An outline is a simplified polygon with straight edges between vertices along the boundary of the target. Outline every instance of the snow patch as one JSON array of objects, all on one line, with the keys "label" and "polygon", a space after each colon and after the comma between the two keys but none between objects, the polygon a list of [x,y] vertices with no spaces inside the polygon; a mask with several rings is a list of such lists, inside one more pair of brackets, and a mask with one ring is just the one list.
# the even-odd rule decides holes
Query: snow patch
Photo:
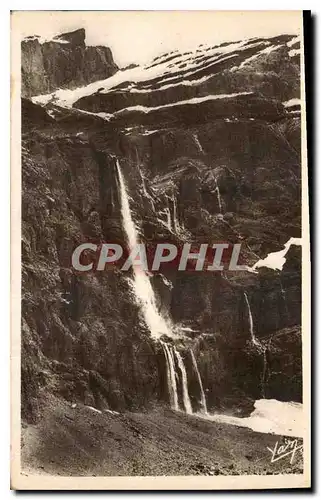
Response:
[{"label": "snow patch", "polygon": [[98,409],[91,406],[85,405],[85,407],[97,413],[100,413],[101,415],[102,411],[98,410]]},{"label": "snow patch", "polygon": [[[97,81],[85,86],[71,90],[67,89],[61,89],[49,94],[35,96],[31,99],[34,103],[44,105],[52,101],[58,105],[64,107],[71,107],[78,99],[94,94],[99,90],[100,93],[107,93],[115,87],[128,81],[127,87],[123,90],[133,92],[143,92],[149,89],[134,89],[134,84],[140,82],[148,82],[153,79],[163,77],[166,83],[161,89],[166,89],[170,80],[170,75],[184,72],[184,76],[189,76],[199,69],[204,69],[215,63],[221,62],[229,58],[236,57],[240,51],[262,45],[262,42],[253,41],[249,45],[247,40],[244,41],[232,43],[226,46],[214,47],[207,51],[204,50],[204,55],[207,59],[195,59],[196,51],[177,55],[174,60],[167,61],[160,58],[153,66],[147,65],[119,71],[107,79]],[[210,75],[198,80],[191,81],[185,80],[183,85],[195,85],[214,75]],[[174,83],[169,85],[174,87],[178,83]],[[183,68],[179,66],[186,63]],[[59,41],[59,43],[65,43],[65,41]],[[172,79],[178,77],[175,74]]]},{"label": "snow patch", "polygon": [[299,437],[303,437],[303,433],[305,425],[304,421],[303,406],[301,403],[291,402],[281,402],[274,399],[262,399],[256,401],[254,405],[255,409],[250,416],[243,418],[220,414],[208,415],[197,414],[201,417],[213,421],[249,428],[256,432],[268,433],[286,436]]},{"label": "snow patch", "polygon": [[287,46],[290,47],[294,45],[295,43],[300,42],[300,36],[297,36],[295,37],[287,43]]},{"label": "snow patch", "polygon": [[207,101],[223,99],[228,98],[232,98],[243,95],[251,95],[255,92],[241,92],[239,93],[223,94],[213,95],[209,95],[201,97],[192,98],[187,100],[179,101],[166,104],[159,106],[152,107],[148,107],[140,105],[133,106],[126,108],[124,108],[114,113],[116,115],[122,114],[122,113],[130,111],[138,111],[147,114],[152,111],[171,107],[180,106],[188,104],[198,104]]},{"label": "snow patch", "polygon": [[267,47],[267,48],[262,50],[261,53],[265,54],[269,54],[274,51],[282,47],[282,44],[274,46]]},{"label": "snow patch", "polygon": [[158,130],[160,129],[156,129],[154,130],[147,130],[140,134],[140,135],[145,136],[152,135],[160,131]]},{"label": "snow patch", "polygon": [[[243,68],[243,67],[249,63],[262,55],[269,54],[283,46],[281,45],[277,45],[275,46],[269,46],[264,49],[263,49],[256,54],[255,54],[244,61],[240,64],[239,69]],[[267,42],[264,43],[267,44]]]},{"label": "snow patch", "polygon": [[298,98],[293,98],[287,101],[283,102],[284,107],[300,106],[301,104],[301,100]]},{"label": "snow patch", "polygon": [[275,270],[282,270],[284,265],[286,261],[285,257],[291,245],[295,245],[299,246],[302,245],[302,238],[295,238],[291,237],[285,245],[283,250],[276,252],[269,253],[264,259],[260,259],[252,268],[252,270],[256,270],[257,268],[264,267],[269,268]]},{"label": "snow patch", "polygon": [[111,414],[115,415],[119,415],[120,414],[119,412],[107,409],[104,410],[104,411]]},{"label": "snow patch", "polygon": [[32,36],[24,38],[23,41],[25,42],[37,40],[40,44],[51,42],[62,44],[69,44],[70,42],[66,40],[53,38],[47,38],[42,36],[34,35],[36,36]]},{"label": "snow patch", "polygon": [[[140,89],[134,88],[132,83],[126,90],[132,93],[148,93],[152,91],[165,90],[174,87],[182,85],[189,86],[193,86],[198,84],[204,82],[213,77],[213,73],[196,80],[186,80],[173,83],[166,84],[154,89],[152,84],[147,85],[146,88]],[[222,58],[218,56],[211,58],[206,60],[206,64],[204,64],[204,61],[200,62],[187,64],[182,69],[177,67],[175,72],[183,73],[183,76],[186,77],[192,76],[197,70],[202,69],[202,70],[206,69],[214,64],[217,64],[224,61],[237,56],[237,54],[233,54]],[[164,76],[164,80],[160,82],[157,82],[157,85],[176,79],[181,74],[170,77],[169,78],[165,72]]]},{"label": "snow patch", "polygon": [[289,57],[293,57],[297,55],[300,55],[301,54],[301,50],[299,49],[292,49],[294,50],[290,50],[289,53]]}]

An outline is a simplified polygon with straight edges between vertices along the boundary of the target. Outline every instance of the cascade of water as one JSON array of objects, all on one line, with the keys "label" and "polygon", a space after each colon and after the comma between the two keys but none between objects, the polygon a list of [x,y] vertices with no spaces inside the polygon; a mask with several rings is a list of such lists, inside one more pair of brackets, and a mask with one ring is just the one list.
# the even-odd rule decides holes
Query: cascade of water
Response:
[{"label": "cascade of water", "polygon": [[[137,300],[140,305],[146,323],[150,330],[152,337],[159,339],[163,334],[173,338],[173,332],[170,326],[159,312],[157,307],[155,294],[149,279],[145,271],[133,263],[134,286],[134,290]],[[178,352],[166,343],[161,341],[166,359],[168,386],[172,409],[179,410],[178,396],[174,355],[175,354],[182,376],[182,389],[184,408],[187,413],[192,413],[192,409],[188,393],[186,370],[182,358]],[[121,210],[123,225],[127,238],[130,251],[139,244],[138,233],[134,222],[131,213],[127,191],[125,183],[118,160],[117,159],[116,164],[118,173],[121,199]]]},{"label": "cascade of water", "polygon": [[172,230],[172,228],[171,215],[170,210],[167,206],[164,210],[165,215],[166,213],[167,219],[167,226],[170,231]]},{"label": "cascade of water", "polygon": [[176,378],[176,374],[174,360],[171,349],[167,343],[161,341],[163,348],[165,356],[167,369],[167,375],[168,389],[170,397],[170,401],[171,407],[175,410],[179,410],[178,398]]},{"label": "cascade of water", "polygon": [[197,134],[195,134],[197,133],[193,134],[193,137],[196,144],[199,150],[203,155],[204,153],[204,151],[200,142]]},{"label": "cascade of water", "polygon": [[[157,338],[161,337],[164,334],[172,338],[173,335],[170,327],[159,312],[157,307],[155,294],[149,279],[145,271],[136,265],[133,265],[134,283],[133,281],[135,295],[139,304],[140,304],[145,321],[150,330],[152,337]],[[125,183],[118,160],[116,162],[119,180],[121,199],[121,210],[123,225],[127,238],[130,251],[139,244],[138,232],[132,218],[127,191]]]},{"label": "cascade of water", "polygon": [[177,212],[176,199],[175,194],[173,194],[173,221],[174,231],[178,231],[179,229],[179,224],[177,216]]},{"label": "cascade of water", "polygon": [[174,352],[181,372],[182,378],[182,391],[184,408],[186,413],[188,414],[192,414],[192,409],[191,402],[189,396],[188,390],[187,375],[184,363],[182,358],[179,352],[174,348]]},{"label": "cascade of water", "polygon": [[248,310],[249,322],[250,328],[250,332],[251,338],[253,345],[258,346],[256,347],[261,347],[261,344],[257,339],[254,333],[254,329],[253,320],[252,314],[248,298],[246,292],[244,292],[244,295]]},{"label": "cascade of water", "polygon": [[199,384],[200,389],[201,399],[202,413],[207,414],[207,408],[206,399],[200,374],[196,360],[192,348],[190,351],[193,364],[195,372],[196,372]]},{"label": "cascade of water", "polygon": [[214,190],[215,193],[216,191],[219,208],[219,212],[222,213],[222,205],[220,192],[219,187],[217,181],[217,179],[215,179],[216,183],[216,188]]}]

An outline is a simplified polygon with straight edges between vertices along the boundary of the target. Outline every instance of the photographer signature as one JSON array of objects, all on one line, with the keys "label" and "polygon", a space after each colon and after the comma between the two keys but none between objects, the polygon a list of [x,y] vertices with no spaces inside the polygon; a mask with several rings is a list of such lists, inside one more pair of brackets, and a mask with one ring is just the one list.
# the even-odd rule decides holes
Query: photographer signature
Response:
[{"label": "photographer signature", "polygon": [[301,453],[303,456],[303,444],[300,444],[299,439],[285,439],[285,441],[281,443],[277,441],[273,449],[266,447],[271,453],[271,464],[287,456],[291,457],[290,458],[290,463],[292,464],[295,456],[297,452]]}]

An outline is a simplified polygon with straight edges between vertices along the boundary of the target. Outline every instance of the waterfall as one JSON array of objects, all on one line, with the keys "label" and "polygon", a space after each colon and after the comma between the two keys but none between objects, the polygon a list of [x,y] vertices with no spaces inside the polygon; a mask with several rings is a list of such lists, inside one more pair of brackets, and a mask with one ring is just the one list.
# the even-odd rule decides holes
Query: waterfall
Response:
[{"label": "waterfall", "polygon": [[[164,334],[170,337],[174,336],[173,335],[170,327],[159,312],[157,307],[155,294],[149,279],[145,271],[141,269],[137,265],[133,265],[134,283],[133,281],[135,295],[140,306],[146,323],[150,330],[152,337],[157,338],[161,337]],[[121,199],[121,212],[124,229],[128,240],[129,250],[131,250],[136,247],[139,243],[138,233],[132,218],[127,190],[118,160],[116,160],[116,163],[119,179]]]},{"label": "waterfall", "polygon": [[250,306],[246,292],[244,292],[244,295],[248,310],[249,321],[250,327],[250,332],[251,338],[253,345],[258,346],[256,347],[261,347],[261,344],[257,339],[254,333],[253,320],[252,314]]},{"label": "waterfall", "polygon": [[192,414],[192,409],[191,402],[189,397],[187,379],[187,375],[184,363],[182,358],[179,352],[174,348],[174,350],[178,364],[179,367],[181,372],[182,378],[182,391],[184,408],[186,413],[188,414]]},{"label": "waterfall", "polygon": [[201,399],[202,413],[207,414],[207,408],[206,399],[200,374],[196,360],[192,348],[190,351],[194,368],[195,372],[196,372],[199,384],[200,389]]},{"label": "waterfall", "polygon": [[217,181],[217,179],[215,179],[216,183],[216,187],[213,191],[217,193],[217,197],[219,208],[219,212],[222,213],[222,205],[220,193],[219,187]]},{"label": "waterfall", "polygon": [[[144,318],[153,338],[158,339],[163,335],[170,337],[174,336],[170,326],[159,312],[157,307],[155,294],[149,279],[145,271],[133,263],[133,286],[137,301],[141,307]],[[183,360],[178,352],[169,345],[161,341],[166,361],[167,371],[168,391],[169,391],[171,407],[176,410],[179,410],[177,385],[174,354],[175,354],[182,377],[182,388],[183,402],[186,413],[192,413],[192,408],[188,392],[187,375]],[[129,203],[129,199],[126,187],[118,159],[116,161],[119,180],[121,203],[121,211],[123,226],[127,238],[130,251],[139,244],[138,232],[132,217]],[[175,214],[176,212],[176,203],[175,206]]]},{"label": "waterfall", "polygon": [[[193,412],[191,403],[188,391],[188,383],[187,374],[183,359],[180,354],[175,348],[168,344],[162,341],[160,341],[162,345],[166,361],[167,375],[168,390],[170,398],[170,402],[172,409],[179,411],[178,393],[177,384],[176,378],[178,378],[175,367],[175,362],[174,353],[181,373],[182,391],[182,397],[183,401],[184,409],[187,414],[192,414]],[[206,402],[205,405],[206,408]]]},{"label": "waterfall", "polygon": [[167,370],[167,376],[168,388],[170,399],[171,407],[175,410],[179,410],[178,398],[176,378],[176,374],[174,360],[171,349],[167,344],[161,341],[163,348],[166,362]]},{"label": "waterfall", "polygon": [[204,151],[200,142],[197,134],[195,134],[197,133],[193,134],[193,137],[196,144],[199,150],[203,155],[204,153]]}]

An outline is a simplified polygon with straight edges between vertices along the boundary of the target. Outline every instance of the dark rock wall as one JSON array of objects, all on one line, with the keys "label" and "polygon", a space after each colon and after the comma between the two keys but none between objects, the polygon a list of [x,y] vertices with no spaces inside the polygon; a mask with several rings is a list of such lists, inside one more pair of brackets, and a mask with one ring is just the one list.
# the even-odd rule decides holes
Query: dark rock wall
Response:
[{"label": "dark rock wall", "polygon": [[108,47],[99,46],[95,47],[86,47],[85,42],[85,29],[80,29],[75,32],[62,35],[54,40],[42,43],[36,37],[31,37],[23,40],[21,46],[22,84],[22,95],[28,97],[36,95],[49,93],[60,88],[76,88],[98,80],[102,80],[111,76],[119,69],[115,63],[111,51]]},{"label": "dark rock wall", "polygon": [[[102,272],[75,273],[70,264],[73,248],[85,241],[126,243],[121,220],[117,173],[114,162],[118,159],[130,193],[133,216],[140,229],[141,239],[152,246],[156,242],[241,243],[241,259],[250,266],[270,252],[280,250],[290,237],[301,237],[299,118],[287,112],[282,104],[284,88],[297,88],[300,68],[285,54],[264,61],[283,83],[282,92],[269,99],[261,93],[227,102],[209,102],[184,109],[176,106],[154,111],[152,117],[138,111],[116,114],[109,123],[98,117],[79,114],[78,109],[59,111],[53,119],[41,108],[24,99],[22,108],[23,128],[22,175],[23,191],[22,214],[22,247],[23,263],[22,286],[22,385],[23,417],[30,420],[39,419],[42,404],[48,391],[72,401],[82,401],[97,408],[134,409],[168,401],[165,359],[160,345],[153,341],[143,322],[128,279],[132,275],[112,268]],[[248,402],[261,397],[301,401],[301,260],[299,247],[292,247],[282,272],[261,268],[257,274],[246,272],[180,272],[167,266],[151,278],[161,311],[170,317],[174,325],[189,329],[186,341],[179,344],[186,365],[193,408],[199,409],[200,393],[189,350],[193,348],[201,373],[209,409],[232,407],[241,410]],[[255,336],[265,345],[265,355],[251,344],[249,317],[244,291],[248,297],[253,317]],[[259,72],[255,67],[248,71],[248,82]],[[166,207],[171,215],[172,227],[167,227]],[[100,97],[92,110],[102,111]],[[284,74],[291,75],[292,80],[284,82]],[[158,131],[146,134],[151,125]],[[219,206],[217,186],[221,197]]]}]

